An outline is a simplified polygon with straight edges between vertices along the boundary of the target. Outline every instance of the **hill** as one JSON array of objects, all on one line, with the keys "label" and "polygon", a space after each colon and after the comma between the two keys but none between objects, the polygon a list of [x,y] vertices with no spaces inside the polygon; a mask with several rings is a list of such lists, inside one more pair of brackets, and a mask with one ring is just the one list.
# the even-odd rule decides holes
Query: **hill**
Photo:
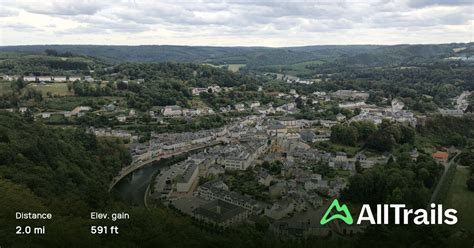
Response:
[{"label": "hill", "polygon": [[472,54],[472,43],[453,43],[447,44],[407,45],[393,45],[389,46],[373,45],[330,45],[274,48],[262,47],[226,47],[192,46],[151,45],[141,46],[115,46],[93,45],[43,45],[21,46],[8,46],[0,47],[0,51],[7,52],[24,52],[42,54],[46,49],[51,49],[61,53],[69,53],[96,57],[113,63],[130,61],[153,62],[171,61],[222,64],[246,64],[248,69],[258,69],[265,66],[274,65],[289,65],[308,61],[321,60],[325,62],[333,62],[374,66],[398,63],[432,61],[454,56],[458,53],[465,53]]}]

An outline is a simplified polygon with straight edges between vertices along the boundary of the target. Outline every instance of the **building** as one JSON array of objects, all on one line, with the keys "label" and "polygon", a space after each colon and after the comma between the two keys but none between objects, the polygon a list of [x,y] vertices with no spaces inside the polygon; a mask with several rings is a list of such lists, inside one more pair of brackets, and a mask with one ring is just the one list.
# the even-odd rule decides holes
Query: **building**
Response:
[{"label": "building", "polygon": [[269,186],[273,179],[273,178],[267,171],[263,170],[261,170],[257,175],[257,179],[258,183],[263,184],[261,185]]},{"label": "building", "polygon": [[435,159],[439,162],[447,162],[449,157],[449,154],[446,152],[445,152],[438,151],[434,153],[433,152],[432,157]]},{"label": "building", "polygon": [[249,211],[246,209],[219,199],[210,202],[201,206],[193,210],[193,215],[196,219],[201,220],[205,222],[217,225],[225,228],[242,222],[248,219],[249,215]]},{"label": "building", "polygon": [[339,112],[336,116],[337,121],[340,121],[341,122],[345,120],[346,118],[346,116],[340,113]]},{"label": "building", "polygon": [[186,169],[183,174],[177,177],[177,185],[176,183],[177,188],[177,192],[189,192],[189,191],[194,183],[197,179],[199,170],[198,169],[198,165],[194,163],[190,163]]},{"label": "building", "polygon": [[67,77],[65,76],[54,76],[53,79],[54,82],[65,82],[67,81]]},{"label": "building", "polygon": [[253,108],[251,109],[255,108],[260,107],[260,102],[254,102],[250,103],[250,108]]},{"label": "building", "polygon": [[50,76],[38,76],[37,79],[37,81],[42,82],[52,82],[53,80],[54,79]]},{"label": "building", "polygon": [[228,154],[225,154],[224,157],[218,159],[217,163],[223,165],[226,170],[246,170],[250,165],[252,161],[252,158],[250,153],[245,150],[238,150],[232,152]]},{"label": "building", "polygon": [[115,118],[120,122],[125,122],[127,118],[125,115],[120,115]]},{"label": "building", "polygon": [[242,195],[236,192],[229,191],[221,188],[215,187],[212,183],[210,184],[206,183],[198,187],[198,195],[203,198],[207,200],[216,200],[218,199],[226,202],[243,208],[248,210],[252,214],[257,214],[261,212],[262,208],[260,204],[255,200],[247,196]]},{"label": "building", "polygon": [[245,110],[245,108],[244,104],[235,104],[234,107],[236,111],[241,112]]},{"label": "building", "polygon": [[171,105],[173,106],[168,106],[164,107],[163,111],[163,115],[166,116],[178,116],[182,115],[182,109],[181,107],[176,105]]},{"label": "building", "polygon": [[284,218],[289,216],[295,209],[295,204],[292,200],[287,198],[288,199],[283,199],[276,202],[269,208],[266,208],[264,214],[268,217],[276,220]]},{"label": "building", "polygon": [[369,93],[367,92],[351,90],[339,90],[333,93],[332,92],[332,96],[339,99],[361,99],[365,100],[369,97]]},{"label": "building", "polygon": [[303,141],[308,142],[312,142],[316,141],[316,135],[313,131],[309,130],[303,130],[300,132],[300,136]]},{"label": "building", "polygon": [[225,173],[225,169],[221,166],[217,165],[213,165],[208,168],[207,173],[208,177],[210,175],[218,176],[217,175],[223,174]]},{"label": "building", "polygon": [[439,109],[440,114],[443,116],[448,116],[459,117],[463,116],[464,112],[463,110],[459,109]]}]

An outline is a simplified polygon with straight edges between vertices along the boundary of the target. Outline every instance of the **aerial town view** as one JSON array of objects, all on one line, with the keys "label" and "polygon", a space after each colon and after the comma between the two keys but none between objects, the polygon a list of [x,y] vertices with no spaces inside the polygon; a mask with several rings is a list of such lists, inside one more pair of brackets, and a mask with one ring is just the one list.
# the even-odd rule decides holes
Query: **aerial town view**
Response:
[{"label": "aerial town view", "polygon": [[4,0],[0,9],[0,248],[21,247],[405,247],[474,247],[474,235],[474,5],[472,1],[371,0],[365,1],[84,1],[48,0],[41,2]]}]

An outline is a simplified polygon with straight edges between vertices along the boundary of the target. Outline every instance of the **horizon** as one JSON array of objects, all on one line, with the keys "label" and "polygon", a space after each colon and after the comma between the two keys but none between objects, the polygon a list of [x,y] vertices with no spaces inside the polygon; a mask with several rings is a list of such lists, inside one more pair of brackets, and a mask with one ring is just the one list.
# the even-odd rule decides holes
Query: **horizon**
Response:
[{"label": "horizon", "polygon": [[317,44],[309,45],[287,46],[256,46],[234,45],[191,45],[169,44],[135,44],[131,45],[127,44],[112,44],[108,45],[104,44],[60,44],[56,43],[48,44],[39,44],[17,45],[0,45],[0,47],[17,47],[40,46],[99,46],[122,47],[132,47],[159,46],[182,47],[199,47],[222,48],[272,48],[276,49],[287,48],[293,48],[325,46],[402,46],[435,45],[461,44],[472,45],[474,42],[470,41],[465,42],[454,42],[432,43],[405,43],[383,44]]}]

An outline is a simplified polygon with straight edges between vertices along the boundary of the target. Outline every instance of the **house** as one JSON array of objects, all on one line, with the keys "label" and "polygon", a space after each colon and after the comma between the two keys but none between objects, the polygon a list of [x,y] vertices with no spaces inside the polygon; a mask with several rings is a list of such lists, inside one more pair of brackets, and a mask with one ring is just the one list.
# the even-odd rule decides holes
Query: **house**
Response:
[{"label": "house", "polygon": [[91,107],[87,106],[78,106],[72,110],[71,113],[73,115],[79,115],[79,113],[86,111],[90,111],[91,109]]},{"label": "house", "polygon": [[250,103],[250,108],[253,108],[251,109],[255,108],[260,107],[260,102],[252,102],[254,103]]},{"label": "house", "polygon": [[20,107],[19,110],[19,112],[23,114],[27,112],[28,110],[28,108],[26,107]]},{"label": "house", "polygon": [[245,108],[244,104],[235,104],[234,106],[235,110],[238,110],[236,111],[241,112],[245,110]]},{"label": "house", "polygon": [[346,118],[346,116],[341,113],[338,113],[336,116],[336,120],[341,122],[345,120]]},{"label": "house", "polygon": [[398,99],[393,99],[391,103],[392,111],[395,112],[401,111],[404,107],[405,106],[403,102],[402,101]]},{"label": "house", "polygon": [[163,115],[166,116],[178,116],[182,115],[182,108],[180,106],[174,105],[170,105],[172,106],[165,106],[163,110]]},{"label": "house", "polygon": [[113,103],[109,103],[111,104],[106,105],[104,108],[108,111],[115,111],[116,107]]},{"label": "house", "polygon": [[65,82],[67,81],[67,77],[65,76],[54,76],[53,79],[54,82]]},{"label": "house", "polygon": [[329,132],[322,132],[318,134],[315,135],[314,140],[315,141],[326,141],[330,140],[331,134],[330,130]]},{"label": "house", "polygon": [[271,136],[284,136],[287,132],[287,128],[282,124],[278,122],[275,122],[269,125],[267,130],[267,134]]},{"label": "house", "polygon": [[51,117],[51,113],[47,112],[43,112],[45,113],[41,113],[41,117],[44,119],[49,118]]},{"label": "house", "polygon": [[69,76],[68,79],[68,81],[72,82],[76,81],[80,81],[81,79],[81,77],[79,76]]},{"label": "house", "polygon": [[42,82],[52,82],[53,80],[51,76],[38,76],[37,79],[37,81]]},{"label": "house", "polygon": [[[95,81],[93,80],[95,79],[90,76],[85,76],[84,79],[84,81],[91,82]],[[71,79],[70,81],[72,81]]]},{"label": "house", "polygon": [[300,136],[303,141],[310,142],[314,142],[316,139],[316,135],[313,131],[309,130],[303,130],[300,132]]},{"label": "house", "polygon": [[125,115],[120,115],[115,118],[120,122],[125,122],[127,118]]},{"label": "house", "polygon": [[24,76],[23,79],[23,81],[28,82],[33,82],[37,81],[37,78],[34,76]]},{"label": "house", "polygon": [[447,162],[449,157],[449,154],[446,152],[445,152],[438,151],[434,153],[433,152],[432,157],[435,159],[439,162]]},{"label": "house", "polygon": [[258,183],[263,184],[261,185],[269,186],[273,178],[266,170],[262,170],[256,175]]},{"label": "house", "polygon": [[311,178],[304,183],[304,188],[306,191],[319,190],[323,190],[328,188],[328,182],[325,180],[315,178]]}]

